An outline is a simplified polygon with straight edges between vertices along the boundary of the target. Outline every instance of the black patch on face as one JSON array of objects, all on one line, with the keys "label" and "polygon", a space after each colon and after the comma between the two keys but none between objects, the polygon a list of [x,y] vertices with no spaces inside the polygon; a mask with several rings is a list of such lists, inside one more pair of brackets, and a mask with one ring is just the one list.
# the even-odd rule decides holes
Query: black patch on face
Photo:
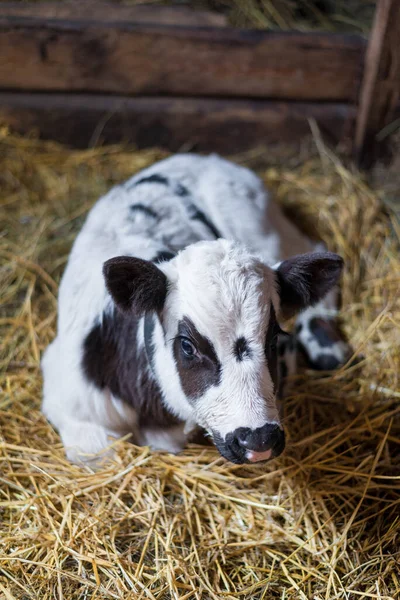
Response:
[{"label": "black patch on face", "polygon": [[175,257],[174,253],[168,250],[163,250],[158,252],[156,256],[153,260],[153,262],[157,264],[161,262],[168,261]]},{"label": "black patch on face", "polygon": [[137,328],[140,321],[115,310],[113,315],[104,314],[102,322],[96,321],[83,343],[82,369],[88,379],[98,388],[102,390],[108,388],[112,394],[137,410],[139,426],[148,427],[168,427],[181,422],[163,405],[160,387],[150,371],[146,354],[144,349],[139,351],[137,347]]},{"label": "black patch on face", "polygon": [[160,184],[167,185],[169,184],[169,180],[165,176],[158,174],[154,174],[152,175],[143,177],[137,181],[135,182],[134,186],[136,186],[145,183],[156,183]]},{"label": "black patch on face", "polygon": [[238,338],[235,344],[234,348],[234,352],[235,356],[238,361],[242,361],[245,359],[243,358],[251,357],[251,350],[245,338],[243,336],[239,338]]},{"label": "black patch on face", "polygon": [[327,320],[322,318],[315,317],[310,320],[309,325],[310,330],[313,335],[316,339],[321,347],[329,347],[340,341],[343,341],[338,325],[335,321],[331,320]]},{"label": "black patch on face", "polygon": [[183,185],[179,183],[175,186],[175,188],[174,190],[177,195],[182,197],[189,196],[190,194],[189,190]]},{"label": "black patch on face", "polygon": [[[221,366],[212,343],[207,337],[201,335],[188,317],[184,317],[178,324],[178,334],[174,340],[173,345],[173,351],[183,391],[188,398],[194,400],[202,396],[209,387],[218,385],[220,383],[221,371]],[[193,356],[189,357],[185,354],[182,348],[182,340],[187,340],[192,344],[195,350]]]},{"label": "black patch on face", "polygon": [[157,218],[157,214],[155,211],[148,207],[140,203],[136,203],[138,204],[134,204],[129,207],[131,212],[133,212],[131,213],[140,212],[144,214],[153,218]]}]

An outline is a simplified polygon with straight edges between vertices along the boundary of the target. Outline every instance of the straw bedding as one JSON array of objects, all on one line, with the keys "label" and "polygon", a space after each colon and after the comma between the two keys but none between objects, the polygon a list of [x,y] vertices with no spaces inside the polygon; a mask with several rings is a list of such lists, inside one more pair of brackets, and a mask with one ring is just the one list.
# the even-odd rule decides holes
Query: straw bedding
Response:
[{"label": "straw bedding", "polygon": [[283,205],[296,213],[307,230],[316,232],[347,261],[343,284],[343,324],[360,362],[328,376],[305,371],[295,379],[295,392],[284,404],[284,421],[289,438],[285,455],[268,465],[238,466],[227,464],[213,448],[193,446],[178,456],[151,452],[146,448],[137,448],[125,441],[117,442],[117,460],[96,473],[67,463],[59,439],[40,413],[41,381],[39,362],[41,352],[55,334],[57,285],[70,247],[88,208],[109,186],[164,155],[159,151],[130,151],[126,148],[112,147],[73,152],[57,145],[14,136],[0,129],[1,268],[0,527],[0,597],[7,600],[144,599],[317,599],[400,598],[400,388],[399,383],[400,349],[400,268],[398,223],[384,210],[378,193],[326,151],[292,168],[268,165],[268,152],[238,158],[258,165],[258,170]]}]

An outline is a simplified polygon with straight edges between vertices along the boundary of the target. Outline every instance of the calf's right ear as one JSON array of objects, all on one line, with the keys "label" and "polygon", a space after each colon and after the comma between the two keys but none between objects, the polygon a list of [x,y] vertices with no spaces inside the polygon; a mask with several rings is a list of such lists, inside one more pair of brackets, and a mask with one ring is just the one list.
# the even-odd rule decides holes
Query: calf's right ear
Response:
[{"label": "calf's right ear", "polygon": [[322,300],[329,291],[333,288],[340,278],[343,266],[343,259],[338,255],[331,252],[315,252],[294,256],[280,263],[276,270],[276,275],[279,291],[281,311],[284,317],[288,317]]},{"label": "calf's right ear", "polygon": [[122,312],[134,315],[140,317],[146,312],[157,311],[161,310],[164,304],[167,292],[167,279],[164,273],[154,264],[149,261],[133,257],[121,256],[107,260],[103,266],[103,272],[105,279],[107,289],[114,301],[116,305]]}]

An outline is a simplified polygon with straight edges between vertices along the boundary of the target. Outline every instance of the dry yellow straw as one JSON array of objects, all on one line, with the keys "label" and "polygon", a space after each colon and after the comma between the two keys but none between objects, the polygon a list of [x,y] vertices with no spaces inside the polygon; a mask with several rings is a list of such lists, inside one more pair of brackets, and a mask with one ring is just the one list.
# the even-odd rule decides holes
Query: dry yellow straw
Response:
[{"label": "dry yellow straw", "polygon": [[120,146],[73,152],[62,147],[12,135],[5,129],[0,131],[0,192],[1,214],[0,253],[1,336],[0,457],[0,597],[9,600],[121,599],[125,600],[294,599],[400,599],[400,385],[400,268],[398,226],[383,209],[377,193],[322,147],[323,157],[311,158],[295,168],[268,167],[269,153],[262,150],[239,158],[245,162],[256,158],[259,170],[280,203],[297,214],[306,230],[316,232],[346,260],[343,288],[343,325],[356,351],[364,356],[360,363],[326,377],[305,371],[294,381],[296,392],[285,402],[285,424],[289,439],[286,453],[270,465],[238,466],[227,464],[213,448],[191,447],[179,456],[153,453],[120,441],[116,461],[95,473],[67,463],[58,437],[40,414],[41,381],[38,356],[54,335],[56,316],[56,288],[72,242],[88,208],[108,187],[163,156],[162,151],[130,151]]}]

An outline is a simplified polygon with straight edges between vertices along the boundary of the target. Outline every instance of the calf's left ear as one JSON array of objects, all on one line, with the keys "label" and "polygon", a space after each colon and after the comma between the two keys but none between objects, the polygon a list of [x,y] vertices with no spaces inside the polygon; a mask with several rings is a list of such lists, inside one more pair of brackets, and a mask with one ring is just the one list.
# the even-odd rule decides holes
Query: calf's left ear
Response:
[{"label": "calf's left ear", "polygon": [[281,309],[283,316],[287,317],[312,305],[323,299],[339,280],[343,266],[343,259],[336,254],[329,252],[321,252],[319,253],[308,253],[292,257],[280,263],[276,270]]},{"label": "calf's left ear", "polygon": [[133,257],[121,256],[107,260],[103,266],[103,272],[105,279],[107,289],[119,309],[123,312],[140,317],[146,312],[162,310],[164,304],[167,292],[167,279],[164,273],[154,264],[148,261]]}]

